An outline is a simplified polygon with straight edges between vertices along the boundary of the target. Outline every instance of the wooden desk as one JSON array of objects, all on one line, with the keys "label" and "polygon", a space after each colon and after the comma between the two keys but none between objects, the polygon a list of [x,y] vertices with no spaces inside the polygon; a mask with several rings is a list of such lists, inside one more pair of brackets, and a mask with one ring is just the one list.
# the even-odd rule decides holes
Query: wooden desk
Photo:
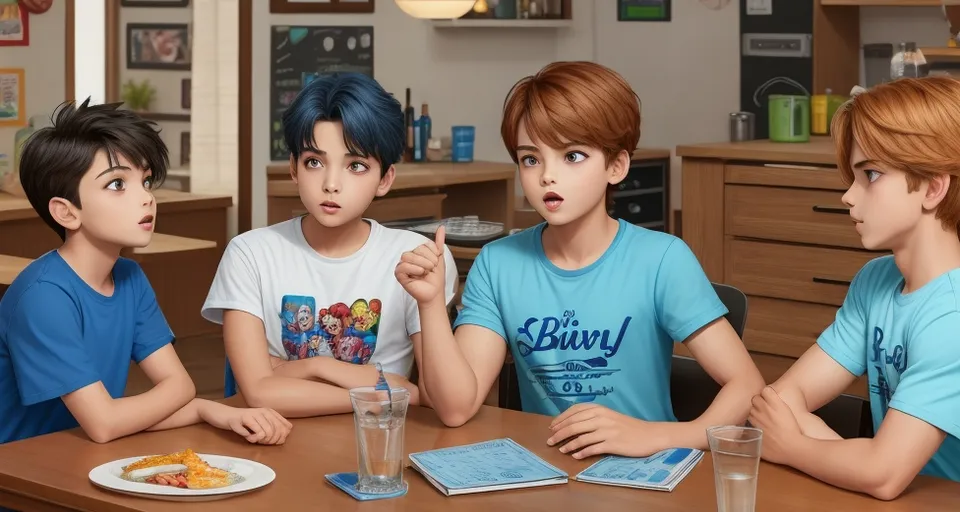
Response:
[{"label": "wooden desk", "polygon": [[[409,466],[404,474],[410,488],[406,497],[360,503],[325,481],[324,474],[356,470],[355,433],[351,415],[293,420],[294,428],[283,447],[252,446],[233,433],[201,425],[170,431],[140,434],[98,446],[78,431],[63,432],[0,446],[0,504],[32,511],[92,510],[110,512],[180,510],[185,504],[132,497],[103,490],[90,483],[86,474],[95,466],[120,458],[177,451],[189,447],[200,453],[214,453],[256,460],[275,469],[278,478],[260,491],[195,506],[209,512],[247,510],[285,510],[388,511],[447,512],[454,507],[461,512],[531,510],[550,512],[565,510],[620,510],[693,511],[716,510],[714,479],[709,454],[672,493],[570,482],[564,485],[450,497],[445,497]],[[898,500],[888,503],[835,488],[784,467],[762,463],[759,476],[757,507],[758,511],[799,512],[822,511],[955,511],[960,509],[960,483],[920,476]],[[545,444],[550,418],[484,406],[475,418],[457,430],[443,427],[430,409],[410,408],[405,439],[405,453],[510,437],[573,476],[598,459],[578,461]]]},{"label": "wooden desk", "polygon": [[[396,177],[390,191],[385,197],[375,199],[364,215],[381,222],[422,218],[438,219],[456,216],[477,215],[482,220],[504,223],[506,230],[512,229],[515,192],[514,181],[516,166],[511,163],[474,162],[470,163],[430,162],[426,163],[402,163],[396,165]],[[268,224],[281,222],[306,212],[298,193],[297,185],[291,181],[288,164],[272,164],[267,167],[267,194]]]},{"label": "wooden desk", "polygon": [[[202,195],[162,189],[155,191],[158,212],[155,237],[150,246],[124,254],[139,261],[152,284],[160,306],[178,338],[220,333],[220,327],[203,319],[200,314],[200,308],[215,274],[220,256],[227,243],[227,212],[233,201],[231,196]],[[36,214],[27,199],[0,192],[0,254],[34,259],[62,244],[61,240]]]},{"label": "wooden desk", "polygon": [[[170,190],[160,189],[155,192],[158,210],[156,232],[185,237],[214,241],[222,250],[227,240],[227,210],[233,203],[232,197],[194,194]],[[60,239],[36,214],[27,199],[0,192],[0,253],[29,258],[35,258],[61,245]]]},{"label": "wooden desk", "polygon": [[[835,147],[830,137],[812,137],[809,143],[779,143],[763,140],[735,143],[716,143],[676,147],[677,155],[682,157],[683,201],[683,237],[712,281],[736,286],[749,296],[750,307],[743,340],[768,383],[775,380],[814,343],[821,332],[832,322],[846,294],[850,280],[867,261],[882,254],[864,250],[841,198],[845,189],[836,166]],[[846,392],[867,398],[866,378],[861,378]],[[678,351],[686,356],[685,348],[679,345]]]}]

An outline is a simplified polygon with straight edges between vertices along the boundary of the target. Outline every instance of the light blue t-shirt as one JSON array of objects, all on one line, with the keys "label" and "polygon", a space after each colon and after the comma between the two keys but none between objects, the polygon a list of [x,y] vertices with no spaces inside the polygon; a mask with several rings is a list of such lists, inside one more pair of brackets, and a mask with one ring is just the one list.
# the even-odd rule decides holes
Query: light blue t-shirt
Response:
[{"label": "light blue t-shirt", "polygon": [[120,257],[113,269],[114,293],[108,297],[97,292],[83,281],[63,259],[55,249],[45,254],[27,266],[16,278],[0,299],[0,444],[77,427],[78,424],[60,397],[100,380],[113,399],[124,395],[131,360],[138,363],[173,340],[173,334],[157,303],[154,292],[142,269],[132,260]]},{"label": "light blue t-shirt", "polygon": [[818,345],[830,356],[855,376],[868,375],[870,402],[874,429],[878,430],[889,407],[919,419],[945,432],[947,436],[939,449],[920,473],[960,481],[960,352],[960,268],[942,275],[912,293],[902,295],[903,277],[891,256],[884,256],[871,261],[858,272],[834,321],[819,338]]},{"label": "light blue t-shirt", "polygon": [[696,258],[683,241],[671,235],[638,227],[621,220],[616,237],[601,257],[587,267],[573,271],[557,268],[544,254],[541,238],[545,223],[485,245],[470,269],[462,298],[463,308],[454,325],[474,324],[491,330],[506,340],[515,360],[523,410],[553,416],[578,403],[595,403],[627,415],[649,421],[675,421],[669,387],[673,345],[727,313]]}]

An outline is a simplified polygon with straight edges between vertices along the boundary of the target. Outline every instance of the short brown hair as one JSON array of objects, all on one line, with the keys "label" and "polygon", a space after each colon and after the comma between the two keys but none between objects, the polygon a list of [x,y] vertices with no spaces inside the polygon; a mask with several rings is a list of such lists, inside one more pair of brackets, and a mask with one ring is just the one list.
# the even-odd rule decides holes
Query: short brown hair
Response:
[{"label": "short brown hair", "polygon": [[639,143],[641,118],[639,97],[619,74],[609,68],[587,61],[552,62],[533,76],[527,76],[516,83],[508,94],[505,101],[501,130],[502,139],[512,159],[517,163],[518,128],[521,120],[531,136],[554,148],[561,148],[567,142],[600,148],[608,162],[621,151],[633,152]]},{"label": "short brown hair", "polygon": [[909,192],[917,191],[922,182],[942,175],[950,175],[948,191],[936,210],[936,216],[950,229],[960,228],[960,129],[960,80],[945,76],[933,76],[921,78],[903,78],[876,86],[856,96],[841,107],[834,116],[831,126],[838,154],[838,166],[843,180],[848,186],[855,178],[849,161],[854,141],[867,157],[905,173]]}]

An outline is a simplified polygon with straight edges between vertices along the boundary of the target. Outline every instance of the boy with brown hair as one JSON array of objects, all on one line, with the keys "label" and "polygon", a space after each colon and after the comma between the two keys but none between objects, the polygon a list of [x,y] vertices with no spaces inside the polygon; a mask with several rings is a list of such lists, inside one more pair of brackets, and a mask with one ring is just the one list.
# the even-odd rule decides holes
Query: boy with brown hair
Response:
[{"label": "boy with brown hair", "polygon": [[[604,205],[607,188],[625,178],[640,135],[640,106],[637,96],[620,74],[592,62],[557,62],[520,81],[507,97],[501,131],[504,144],[518,168],[525,197],[547,222],[483,246],[468,275],[455,334],[451,329],[442,298],[444,259],[442,227],[433,241],[403,255],[395,276],[418,302],[423,332],[422,379],[440,418],[446,425],[460,426],[475,415],[502,368],[509,347],[516,363],[523,410],[555,417],[546,441],[577,459],[605,453],[643,457],[670,447],[707,448],[706,427],[744,422],[751,398],[764,383],[740,339],[724,317],[726,310],[690,249],[679,238],[610,218]],[[711,406],[693,422],[676,422],[670,398],[669,381],[674,342],[683,342],[706,371],[723,387]]]},{"label": "boy with brown hair", "polygon": [[[850,189],[842,196],[866,250],[890,250],[894,254],[870,260],[855,276],[836,318],[816,342],[778,381],[754,398],[749,421],[764,431],[763,457],[770,461],[789,465],[828,483],[890,501],[900,495],[918,473],[960,481],[960,240],[958,234],[960,215],[960,81],[945,76],[917,79],[905,78],[862,92],[838,110],[832,124],[841,176]],[[812,413],[839,395],[865,372],[868,378],[875,437],[844,440]]]}]

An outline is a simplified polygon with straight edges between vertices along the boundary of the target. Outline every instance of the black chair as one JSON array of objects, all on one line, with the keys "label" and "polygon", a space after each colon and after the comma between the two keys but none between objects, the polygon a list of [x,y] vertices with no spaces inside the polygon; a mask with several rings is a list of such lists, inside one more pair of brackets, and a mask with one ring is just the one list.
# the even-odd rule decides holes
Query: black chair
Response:
[{"label": "black chair", "polygon": [[[690,421],[700,416],[712,403],[721,388],[703,369],[697,361],[690,357],[673,355],[670,384],[671,400],[675,415],[679,421]],[[746,295],[735,287],[724,284],[713,283],[714,290],[729,312],[724,316],[742,340],[745,327],[748,309],[748,301]]]}]

